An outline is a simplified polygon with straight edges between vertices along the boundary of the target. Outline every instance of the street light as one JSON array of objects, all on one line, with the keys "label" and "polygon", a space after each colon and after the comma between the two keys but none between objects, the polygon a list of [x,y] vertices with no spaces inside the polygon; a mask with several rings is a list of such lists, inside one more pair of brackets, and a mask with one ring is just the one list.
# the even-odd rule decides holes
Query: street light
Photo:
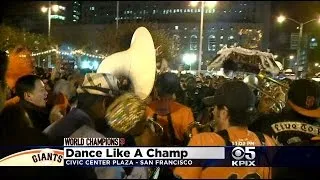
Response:
[{"label": "street light", "polygon": [[286,19],[286,17],[282,15],[280,15],[277,19],[277,20],[279,23],[283,23]]},{"label": "street light", "polygon": [[59,10],[59,6],[57,5],[52,5],[52,8],[53,12],[58,12]]},{"label": "street light", "polygon": [[294,58],[293,54],[292,56],[291,54],[289,57],[290,60],[293,60]]},{"label": "street light", "polygon": [[46,13],[48,9],[47,7],[42,7],[41,10],[43,13]]},{"label": "street light", "polygon": [[198,68],[198,72],[200,75],[201,69],[202,53],[202,45],[203,29],[203,25],[204,11],[204,7],[205,5],[209,7],[210,8],[212,8],[216,6],[217,2],[218,1],[192,1],[191,0],[190,5],[194,7],[198,5],[198,2],[201,2],[201,12],[200,29],[199,51],[198,60],[199,58]]},{"label": "street light", "polygon": [[119,21],[119,1],[117,1],[117,5],[116,14],[116,28],[118,31]]},{"label": "street light", "polygon": [[[60,11],[59,10],[59,6],[57,5],[51,5],[51,1],[48,2],[48,7],[43,6],[41,9],[42,12],[45,13],[47,12],[48,20],[48,41],[50,45],[51,39],[51,11],[56,12]],[[48,54],[48,67],[52,66],[51,65],[51,56],[52,55]]]},{"label": "street light", "polygon": [[[303,26],[309,23],[314,21],[318,21],[319,24],[320,22],[320,18],[316,19],[312,19],[308,21],[304,22],[303,23],[288,17],[282,16],[284,15],[280,15],[277,19],[278,22],[281,23],[282,23],[288,19],[289,20],[299,25],[299,37],[298,44],[297,55],[296,62],[298,66],[296,66],[295,71],[296,74],[298,74],[298,69],[299,63],[301,56],[300,58],[301,48],[301,44],[303,32]],[[296,77],[298,77],[297,75]]]},{"label": "street light", "polygon": [[184,63],[189,65],[190,66],[189,70],[191,71],[191,65],[196,62],[197,57],[196,54],[192,54],[189,53],[185,54],[183,56],[183,61]]},{"label": "street light", "polygon": [[48,7],[43,6],[42,8],[41,6],[41,10],[43,13],[47,13],[48,17],[48,38],[50,44],[51,36],[51,11],[56,12],[60,11],[59,10],[59,6],[57,5],[51,5],[51,1],[49,1]]}]

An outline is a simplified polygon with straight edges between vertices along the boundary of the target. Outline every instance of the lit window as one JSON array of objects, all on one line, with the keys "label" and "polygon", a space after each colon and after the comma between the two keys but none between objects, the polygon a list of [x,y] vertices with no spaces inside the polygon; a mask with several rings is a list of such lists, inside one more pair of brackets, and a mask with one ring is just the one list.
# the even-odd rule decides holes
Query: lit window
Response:
[{"label": "lit window", "polygon": [[193,13],[193,9],[191,9],[191,13]]},{"label": "lit window", "polygon": [[73,21],[74,22],[76,22],[75,18]]},{"label": "lit window", "polygon": [[175,30],[178,30],[179,27],[177,26],[175,26]]},{"label": "lit window", "polygon": [[63,6],[58,6],[58,9],[60,10],[64,10],[67,9]]},{"label": "lit window", "polygon": [[184,38],[187,38],[187,36],[184,36]]},{"label": "lit window", "polygon": [[187,12],[190,12],[190,9],[187,9]]},{"label": "lit window", "polygon": [[220,36],[221,41],[224,37],[222,36]]},{"label": "lit window", "polygon": [[90,7],[90,10],[93,11],[95,10],[95,7],[91,6],[93,7]]},{"label": "lit window", "polygon": [[155,14],[155,12],[157,11],[153,10],[153,14]]},{"label": "lit window", "polygon": [[216,28],[212,27],[213,30]]},{"label": "lit window", "polygon": [[226,11],[223,12],[226,13]]},{"label": "lit window", "polygon": [[216,46],[215,44],[216,44],[215,36],[214,35],[210,35],[208,38],[208,51],[214,51]]},{"label": "lit window", "polygon": [[229,36],[229,40],[235,39],[234,38],[234,36]]},{"label": "lit window", "polygon": [[173,35],[174,42],[175,41],[176,41],[180,39],[180,36],[178,35]]},{"label": "lit window", "polygon": [[184,28],[184,30],[187,30],[187,28]]},{"label": "lit window", "polygon": [[197,50],[198,42],[197,36],[196,35],[192,35],[190,38],[190,50]]},{"label": "lit window", "polygon": [[225,29],[223,28],[219,29],[222,31]]},{"label": "lit window", "polygon": [[218,45],[221,47],[222,47],[225,45],[223,44]]},{"label": "lit window", "polygon": [[242,10],[240,10],[239,13],[242,13]]}]

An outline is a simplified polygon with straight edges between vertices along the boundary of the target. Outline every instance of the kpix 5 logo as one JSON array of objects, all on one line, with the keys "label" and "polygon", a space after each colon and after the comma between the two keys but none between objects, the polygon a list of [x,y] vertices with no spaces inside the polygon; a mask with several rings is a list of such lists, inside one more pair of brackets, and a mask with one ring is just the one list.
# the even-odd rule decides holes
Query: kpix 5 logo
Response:
[{"label": "kpix 5 logo", "polygon": [[256,155],[255,151],[255,147],[234,147],[232,151],[232,158],[233,158],[232,162],[232,166],[256,166],[255,161]]}]

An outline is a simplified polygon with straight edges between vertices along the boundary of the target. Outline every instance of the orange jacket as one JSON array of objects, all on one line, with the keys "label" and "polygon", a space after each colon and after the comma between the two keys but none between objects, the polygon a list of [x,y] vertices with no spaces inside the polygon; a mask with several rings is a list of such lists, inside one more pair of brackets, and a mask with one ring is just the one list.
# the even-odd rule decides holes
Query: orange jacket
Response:
[{"label": "orange jacket", "polygon": [[[168,112],[170,112],[171,117],[175,135],[178,140],[183,141],[184,137],[184,135],[186,132],[188,128],[189,124],[194,122],[194,118],[191,109],[187,107],[172,100],[165,102],[165,104],[168,109]],[[158,115],[157,119],[158,123],[164,127],[166,127],[168,123],[167,116],[165,115],[161,115],[161,113],[159,113],[157,109],[164,104],[160,101],[158,100],[150,103],[150,104],[146,110],[146,116],[151,119],[156,112]]]},{"label": "orange jacket", "polygon": [[[248,175],[252,174],[260,176],[259,180],[260,179],[271,179],[271,169],[268,167],[238,167],[240,168],[232,167],[208,167],[204,169],[201,167],[177,167],[174,171],[175,174],[185,179],[227,179],[233,176],[237,176],[236,180],[237,179],[241,179],[248,178]],[[200,133],[192,137],[188,145],[189,146],[225,146],[224,139],[217,134],[212,132],[208,133]],[[249,141],[254,143],[254,146],[260,146],[261,143],[258,137],[252,132],[244,128],[236,127],[231,127],[227,129],[231,142],[238,142]],[[270,137],[265,135],[265,140],[266,146],[273,146],[275,145],[273,141]]]}]

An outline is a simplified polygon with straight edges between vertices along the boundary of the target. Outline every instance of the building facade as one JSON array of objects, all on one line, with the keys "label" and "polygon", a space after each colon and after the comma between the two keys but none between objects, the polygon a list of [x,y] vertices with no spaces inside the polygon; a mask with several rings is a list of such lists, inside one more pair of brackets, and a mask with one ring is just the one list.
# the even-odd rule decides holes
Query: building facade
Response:
[{"label": "building facade", "polygon": [[[116,23],[117,13],[118,15],[119,23],[130,21],[134,21],[141,22],[141,21],[156,22],[160,24],[170,32],[172,37],[181,45],[176,47],[182,49],[182,54],[189,53],[193,53],[198,54],[199,50],[200,22],[200,4],[196,7],[192,7],[189,1],[144,1],[146,2],[119,1],[118,7],[116,1],[100,2],[82,1],[82,14],[80,22],[83,24],[103,24]],[[233,45],[266,51],[269,47],[269,38],[271,2],[247,1],[226,1],[218,3],[216,7],[205,7],[204,14],[203,43],[203,61],[210,61],[216,56],[218,51],[225,46],[229,46]]]}]

